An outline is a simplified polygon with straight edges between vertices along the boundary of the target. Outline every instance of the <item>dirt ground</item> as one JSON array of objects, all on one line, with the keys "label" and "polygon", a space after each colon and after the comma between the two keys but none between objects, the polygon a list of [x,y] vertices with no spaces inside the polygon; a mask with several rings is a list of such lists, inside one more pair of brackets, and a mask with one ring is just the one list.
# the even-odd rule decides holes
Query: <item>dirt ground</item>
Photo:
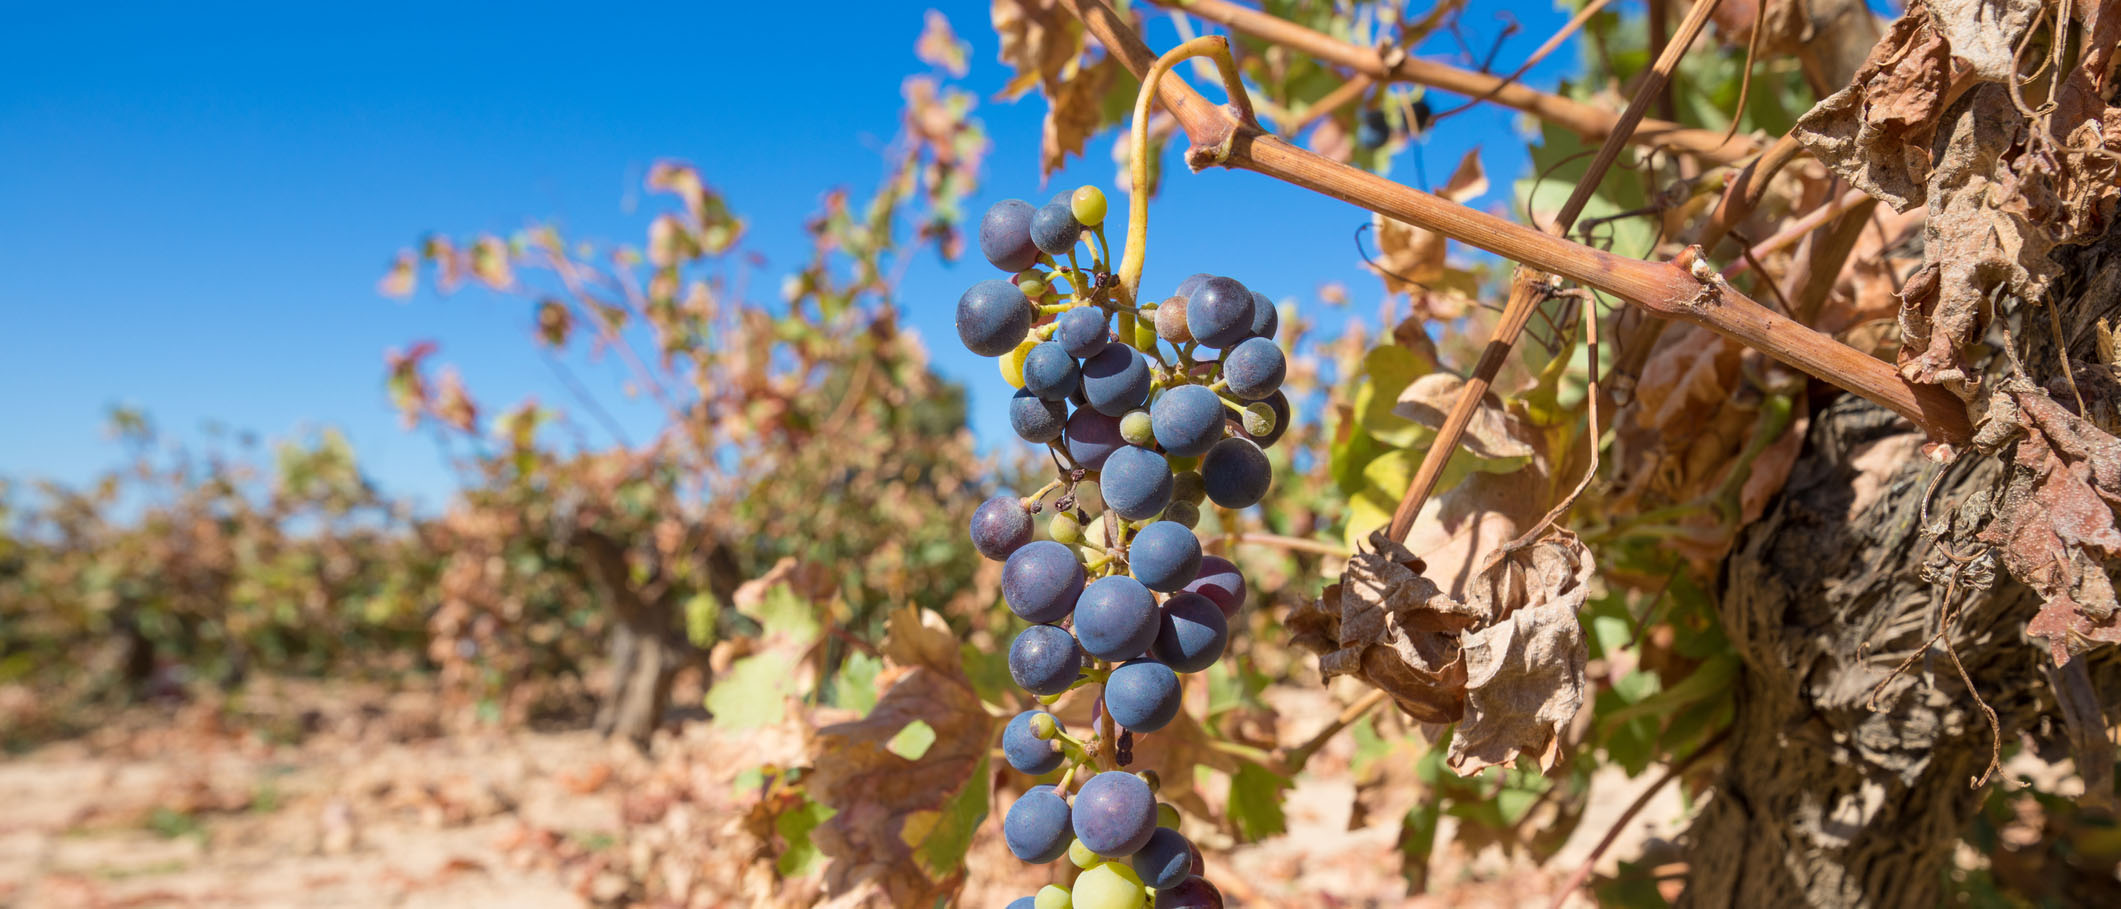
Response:
[{"label": "dirt ground", "polygon": [[[651,839],[628,842],[629,792],[643,757],[584,731],[444,731],[431,706],[408,694],[334,698],[335,707],[251,718],[227,704],[149,710],[85,738],[45,746],[0,762],[0,905],[24,907],[251,906],[403,907],[454,906],[567,907],[624,904],[639,892],[624,871]],[[1290,833],[1211,856],[1210,878],[1223,882],[1233,906],[1542,906],[1650,777],[1602,780],[1577,835],[1542,867],[1486,851],[1442,850],[1431,867],[1431,893],[1409,897],[1397,872],[1396,816],[1365,821],[1352,816],[1356,785],[1335,767],[1331,748],[1288,798]],[[994,835],[974,843],[964,906],[998,905],[1033,888],[1032,870],[1010,860]],[[1653,835],[1665,835],[1684,809],[1669,790],[1642,813],[1600,865],[1606,872]],[[1276,705],[1294,716],[1331,716],[1322,703]],[[704,905],[749,906],[748,898],[707,893]],[[713,808],[694,836],[713,837]],[[703,788],[727,792],[718,779]]]}]

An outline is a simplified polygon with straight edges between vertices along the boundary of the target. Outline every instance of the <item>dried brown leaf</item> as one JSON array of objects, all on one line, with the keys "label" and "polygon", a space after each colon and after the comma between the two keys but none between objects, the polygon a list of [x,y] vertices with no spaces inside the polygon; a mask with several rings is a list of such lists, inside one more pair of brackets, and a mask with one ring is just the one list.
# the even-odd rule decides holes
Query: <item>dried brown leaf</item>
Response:
[{"label": "dried brown leaf", "polygon": [[1998,384],[1988,421],[2010,420],[2025,436],[2016,440],[2011,473],[2000,495],[1995,520],[1979,535],[1982,542],[1998,547],[2005,568],[2045,598],[2041,610],[2027,626],[2027,632],[2045,638],[2058,665],[2100,643],[2121,643],[2121,610],[2112,581],[2112,561],[2121,557],[2121,531],[2115,524],[2121,509],[2121,441],[2073,414],[2026,379],[2012,378]]},{"label": "dried brown leaf", "polygon": [[[1491,389],[1477,405],[1460,443],[1478,457],[1495,460],[1532,457],[1540,431],[1524,415],[1511,411]],[[1392,413],[1439,430],[1448,412],[1455,406],[1466,381],[1455,373],[1437,372],[1419,377],[1402,391]]]},{"label": "dried brown leaf", "polygon": [[1486,625],[1462,635],[1467,691],[1465,717],[1451,741],[1447,764],[1462,777],[1514,761],[1520,753],[1533,755],[1543,770],[1550,770],[1559,756],[1562,730],[1582,707],[1588,649],[1577,613],[1587,600],[1594,563],[1588,550],[1573,533],[1560,531],[1521,550],[1497,553],[1473,584],[1467,606],[1485,614]]},{"label": "dried brown leaf", "polygon": [[1850,85],[1825,99],[1800,118],[1793,133],[1816,158],[1845,179],[1903,212],[1922,203],[1929,170],[1930,148],[1950,82],[1950,46],[1932,25],[1922,0],[1914,0],[1874,48]]},{"label": "dried brown leaf", "polygon": [[1416,572],[1421,560],[1380,531],[1375,533],[1359,549],[1338,584],[1330,585],[1319,599],[1302,602],[1287,620],[1296,644],[1319,654],[1321,671],[1327,676],[1352,675],[1387,692],[1404,712],[1422,723],[1454,722],[1464,711],[1465,665],[1459,651],[1458,633],[1475,625],[1479,616]]},{"label": "dried brown leaf", "polygon": [[[1446,264],[1446,237],[1442,234],[1379,215],[1373,215],[1374,234],[1380,255],[1371,266],[1383,280],[1389,293],[1406,292],[1418,284],[1428,284],[1444,277],[1448,270]],[[1488,186],[1477,147],[1467,152],[1452,175],[1435,194],[1451,201],[1463,203],[1486,192]]]},{"label": "dried brown leaf", "polygon": [[1544,515],[1553,502],[1548,474],[1536,463],[1508,474],[1476,472],[1427,502],[1417,516],[1406,543],[1410,551],[1419,552],[1428,569],[1424,572],[1452,597],[1461,598],[1490,551],[1514,539]]},{"label": "dried brown leaf", "polygon": [[[934,867],[922,857],[931,835],[952,835],[944,808],[969,785],[985,785],[981,769],[996,726],[965,679],[956,658],[955,638],[933,613],[920,614],[911,606],[892,616],[884,653],[903,670],[865,718],[819,728],[811,750],[811,770],[803,779],[809,797],[837,812],[812,833],[813,841],[830,862],[824,873],[828,892],[854,906],[927,906],[955,894],[964,883],[964,866]],[[891,741],[913,722],[924,722],[935,734],[925,750],[911,760],[890,750]],[[938,663],[947,639],[948,663]]]},{"label": "dried brown leaf", "polygon": [[1101,125],[1101,105],[1103,97],[1119,69],[1117,61],[1107,57],[1074,73],[1072,77],[1049,83],[1044,87],[1049,103],[1042,129],[1041,152],[1042,175],[1050,175],[1064,166],[1067,156],[1082,154],[1089,138]]}]

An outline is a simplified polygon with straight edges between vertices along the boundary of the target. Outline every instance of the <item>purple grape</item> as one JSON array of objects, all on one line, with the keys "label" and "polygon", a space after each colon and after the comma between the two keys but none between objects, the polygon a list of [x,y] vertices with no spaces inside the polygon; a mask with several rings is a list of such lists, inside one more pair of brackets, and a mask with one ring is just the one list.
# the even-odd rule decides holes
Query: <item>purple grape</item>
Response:
[{"label": "purple grape", "polygon": [[1160,629],[1159,615],[1153,594],[1139,582],[1129,577],[1114,575],[1091,582],[1076,601],[1075,628],[1082,648],[1097,657],[1109,660],[1132,659],[1146,652],[1153,644]]},{"label": "purple grape", "polygon": [[958,302],[955,322],[962,344],[978,355],[994,357],[1009,353],[1023,340],[1032,323],[1033,311],[1027,298],[1012,282],[989,278],[977,283],[963,294]]},{"label": "purple grape", "polygon": [[1054,201],[1038,209],[1034,214],[1030,222],[1029,230],[1032,241],[1039,250],[1057,258],[1066,256],[1075,246],[1080,237],[1082,226],[1074,217],[1070,205]]},{"label": "purple grape", "polygon": [[1156,909],[1224,909],[1225,903],[1219,891],[1202,877],[1192,876],[1173,889],[1158,892],[1156,899]]},{"label": "purple grape", "polygon": [[1077,793],[1071,816],[1075,836],[1091,851],[1107,858],[1121,859],[1131,856],[1143,847],[1156,829],[1156,801],[1147,784],[1133,774],[1120,771],[1104,771],[1086,781]]},{"label": "purple grape", "polygon": [[1252,337],[1272,340],[1278,331],[1278,309],[1268,297],[1255,291],[1252,293],[1254,304],[1253,317],[1249,333]]},{"label": "purple grape", "polygon": [[[1169,828],[1158,827],[1143,848],[1132,856],[1131,865],[1144,884],[1161,891],[1171,890],[1181,885],[1192,875],[1193,847],[1189,840],[1177,831]],[[1163,906],[1163,900],[1159,896],[1158,905]]]},{"label": "purple grape", "polygon": [[1026,357],[1023,368],[1024,388],[1043,400],[1059,403],[1066,400],[1081,380],[1077,361],[1057,342],[1047,341],[1035,345]]},{"label": "purple grape", "polygon": [[[1005,758],[1012,767],[1020,772],[1032,775],[1040,775],[1057,769],[1065,758],[1059,739],[1045,740],[1038,739],[1031,728],[1031,719],[1047,712],[1040,710],[1028,710],[1020,713],[1005,726],[1002,743]],[[1053,718],[1057,728],[1062,728],[1058,718]]]},{"label": "purple grape", "polygon": [[1202,555],[1199,540],[1190,529],[1173,521],[1159,521],[1142,528],[1128,547],[1129,572],[1151,590],[1166,593],[1180,590],[1197,575]]},{"label": "purple grape", "polygon": [[1003,827],[1008,848],[1020,860],[1036,864],[1051,862],[1066,853],[1073,839],[1069,805],[1052,786],[1041,785],[1031,788],[1012,805],[1005,816]]},{"label": "purple grape", "polygon": [[1153,434],[1157,443],[1172,457],[1193,457],[1203,454],[1223,437],[1227,410],[1219,395],[1203,385],[1183,385],[1169,389],[1157,397],[1150,407]]},{"label": "purple grape", "polygon": [[1068,418],[1065,424],[1066,449],[1070,457],[1087,470],[1102,470],[1111,455],[1127,446],[1120,432],[1118,418],[1102,414],[1088,407],[1078,407]]},{"label": "purple grape", "polygon": [[1203,458],[1200,471],[1208,498],[1221,507],[1237,509],[1249,507],[1262,500],[1272,484],[1272,468],[1267,458],[1257,445],[1246,439],[1228,438],[1215,445]]},{"label": "purple grape", "polygon": [[1187,305],[1188,330],[1196,340],[1204,346],[1220,349],[1231,347],[1250,336],[1254,305],[1250,291],[1233,279],[1218,276],[1205,279],[1189,297]]},{"label": "purple grape", "polygon": [[1160,608],[1158,636],[1151,648],[1154,657],[1178,672],[1190,673],[1202,671],[1218,660],[1227,646],[1228,618],[1216,603],[1202,594],[1182,591],[1167,598]]},{"label": "purple grape", "polygon": [[1032,519],[1016,498],[1005,494],[989,498],[975,510],[970,522],[970,535],[977,551],[986,558],[998,561],[1005,560],[1032,540]]},{"label": "purple grape", "polygon": [[1128,446],[1110,454],[1100,472],[1100,486],[1105,504],[1121,517],[1131,520],[1141,520],[1153,517],[1163,511],[1170,501],[1173,481],[1172,473],[1164,456],[1140,447]]},{"label": "purple grape", "polygon": [[1081,652],[1073,636],[1066,630],[1053,625],[1033,625],[1021,631],[1012,642],[1009,653],[1009,666],[1013,681],[1035,695],[1055,695],[1067,691],[1080,676]]},{"label": "purple grape", "polygon": [[1035,210],[1029,203],[1019,199],[1006,199],[990,207],[983,217],[979,228],[979,244],[983,255],[992,264],[1003,271],[1013,273],[1024,271],[1036,264],[1039,252],[1029,233]]},{"label": "purple grape", "polygon": [[1111,343],[1107,314],[1100,307],[1087,305],[1064,311],[1056,319],[1054,337],[1071,356],[1081,359],[1086,359],[1100,353]]},{"label": "purple grape", "polygon": [[1223,363],[1223,376],[1230,391],[1240,399],[1248,401],[1262,400],[1277,391],[1286,377],[1286,359],[1275,341],[1254,337],[1240,343],[1226,354]]},{"label": "purple grape", "polygon": [[1103,351],[1085,361],[1081,366],[1082,388],[1090,407],[1109,416],[1118,417],[1144,404],[1151,390],[1152,376],[1146,360],[1138,350],[1124,344],[1109,344]]},{"label": "purple grape", "polygon": [[1049,540],[1026,543],[1007,557],[1002,577],[1002,590],[1004,598],[1013,612],[1027,621],[1040,624],[1057,622],[1067,617],[1072,610],[1085,582],[1085,572],[1082,564],[1068,546]]},{"label": "purple grape", "polygon": [[1182,280],[1174,292],[1174,296],[1189,299],[1202,283],[1214,276],[1207,273],[1195,273]]},{"label": "purple grape", "polygon": [[1115,722],[1129,730],[1139,733],[1155,732],[1167,725],[1175,718],[1181,707],[1182,692],[1176,675],[1171,668],[1159,662],[1144,659],[1126,662],[1112,671],[1104,687],[1104,701]]},{"label": "purple grape", "polygon": [[1183,588],[1184,592],[1195,593],[1206,597],[1218,607],[1227,618],[1232,618],[1243,606],[1247,596],[1247,588],[1242,576],[1234,564],[1225,558],[1215,555],[1205,555],[1195,580]]},{"label": "purple grape", "polygon": [[1009,412],[1011,427],[1021,439],[1034,444],[1045,444],[1059,439],[1064,432],[1066,421],[1066,405],[1041,399],[1025,389],[1019,389],[1010,401]]}]

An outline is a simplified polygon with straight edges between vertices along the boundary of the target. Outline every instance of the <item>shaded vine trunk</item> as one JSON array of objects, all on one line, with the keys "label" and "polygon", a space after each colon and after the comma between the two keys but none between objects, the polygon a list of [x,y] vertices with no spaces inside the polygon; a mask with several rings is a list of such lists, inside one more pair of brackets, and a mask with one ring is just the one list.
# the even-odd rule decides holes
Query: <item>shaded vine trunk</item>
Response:
[{"label": "shaded vine trunk", "polygon": [[[705,653],[688,639],[673,587],[660,581],[660,572],[644,581],[634,578],[621,543],[596,530],[582,530],[576,539],[591,574],[612,610],[609,681],[599,700],[593,728],[606,737],[624,738],[645,745],[669,711],[671,691],[678,671],[704,661]],[[730,603],[737,585],[738,569],[727,547],[717,543],[706,547],[706,572],[711,592],[724,604]]]},{"label": "shaded vine trunk", "polygon": [[[2008,464],[1971,451],[1944,471],[1919,456],[1922,438],[1889,412],[1846,396],[1817,413],[1804,454],[1770,513],[1744,531],[1724,566],[1719,611],[1742,664],[1727,762],[1711,798],[1688,832],[1690,870],[1683,904],[1697,906],[1939,906],[1951,855],[1986,791],[1969,786],[1990,763],[1993,733],[1974,693],[1994,709],[2004,747],[2024,738],[2048,757],[2069,757],[2071,735],[2055,696],[2058,682],[2079,719],[2105,726],[2091,695],[2110,712],[2121,699],[2121,663],[2108,648],[2054,671],[2044,643],[2023,634],[2040,601],[1983,552],[1935,547],[1922,526],[1924,494],[1934,479],[1929,520],[1962,540],[1990,518],[1993,491]],[[2064,332],[2071,348],[2089,348],[2088,325],[2121,309],[2121,257],[2108,242],[2073,258],[2072,302],[2056,301],[2072,322]],[[2041,379],[2061,376],[2050,331],[2014,328],[2029,371]],[[1928,648],[1949,591],[1950,641],[1972,682],[1972,692],[1942,644]],[[2111,790],[2111,751],[2087,775],[2092,786]],[[2014,318],[2044,328],[2045,312],[2023,306]],[[1918,654],[1906,673],[1890,674],[1909,654]],[[2079,722],[2077,746],[2090,741]]]}]

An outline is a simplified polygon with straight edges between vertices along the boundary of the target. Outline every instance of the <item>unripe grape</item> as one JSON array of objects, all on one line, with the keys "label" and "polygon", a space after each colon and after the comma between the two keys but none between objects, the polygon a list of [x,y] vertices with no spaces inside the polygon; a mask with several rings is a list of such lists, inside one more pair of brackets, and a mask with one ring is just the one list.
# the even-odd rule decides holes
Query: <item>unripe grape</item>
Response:
[{"label": "unripe grape", "polygon": [[1180,822],[1180,816],[1176,808],[1168,803],[1158,803],[1158,826],[1177,830]]},{"label": "unripe grape", "polygon": [[1245,433],[1254,437],[1265,437],[1273,434],[1279,423],[1278,417],[1272,405],[1262,400],[1247,405],[1244,409],[1241,421]]},{"label": "unripe grape", "polygon": [[1100,864],[1085,871],[1077,878],[1073,894],[1073,905],[1085,909],[1142,909],[1146,903],[1146,893],[1138,874],[1124,861],[1113,861]]},{"label": "unripe grape", "polygon": [[1198,502],[1175,501],[1168,505],[1162,515],[1162,519],[1176,523],[1189,529],[1195,528],[1200,520],[1201,514]]},{"label": "unripe grape", "polygon": [[1153,794],[1160,788],[1160,777],[1156,771],[1152,770],[1143,770],[1136,774],[1137,778],[1141,779]]},{"label": "unripe grape", "polygon": [[1044,281],[1036,277],[1026,277],[1018,280],[1017,286],[1030,300],[1036,302],[1045,296],[1048,288]]},{"label": "unripe grape", "polygon": [[1145,447],[1154,444],[1153,426],[1149,411],[1138,409],[1125,414],[1121,419],[1120,428],[1122,438],[1130,444]]},{"label": "unripe grape", "polygon": [[998,360],[1003,378],[1013,388],[1021,390],[1024,386],[1024,364],[1030,352],[1039,342],[1035,339],[1027,338]]},{"label": "unripe grape", "polygon": [[1057,722],[1051,714],[1041,712],[1034,715],[1029,721],[1030,728],[1034,737],[1040,740],[1045,741],[1053,739],[1058,731]]},{"label": "unripe grape", "polygon": [[1107,212],[1107,201],[1101,190],[1095,186],[1086,185],[1075,190],[1071,198],[1071,208],[1076,219],[1085,226],[1095,226],[1101,224]]},{"label": "unripe grape", "polygon": [[1072,909],[1071,892],[1068,888],[1058,885],[1050,884],[1043,887],[1036,896],[1033,909]]},{"label": "unripe grape", "polygon": [[1081,539],[1081,525],[1073,515],[1066,512],[1055,514],[1049,524],[1049,535],[1052,540],[1070,546],[1076,545]]},{"label": "unripe grape", "polygon": [[1081,869],[1088,869],[1102,862],[1103,858],[1092,851],[1078,839],[1069,845],[1068,856],[1071,862]]}]

